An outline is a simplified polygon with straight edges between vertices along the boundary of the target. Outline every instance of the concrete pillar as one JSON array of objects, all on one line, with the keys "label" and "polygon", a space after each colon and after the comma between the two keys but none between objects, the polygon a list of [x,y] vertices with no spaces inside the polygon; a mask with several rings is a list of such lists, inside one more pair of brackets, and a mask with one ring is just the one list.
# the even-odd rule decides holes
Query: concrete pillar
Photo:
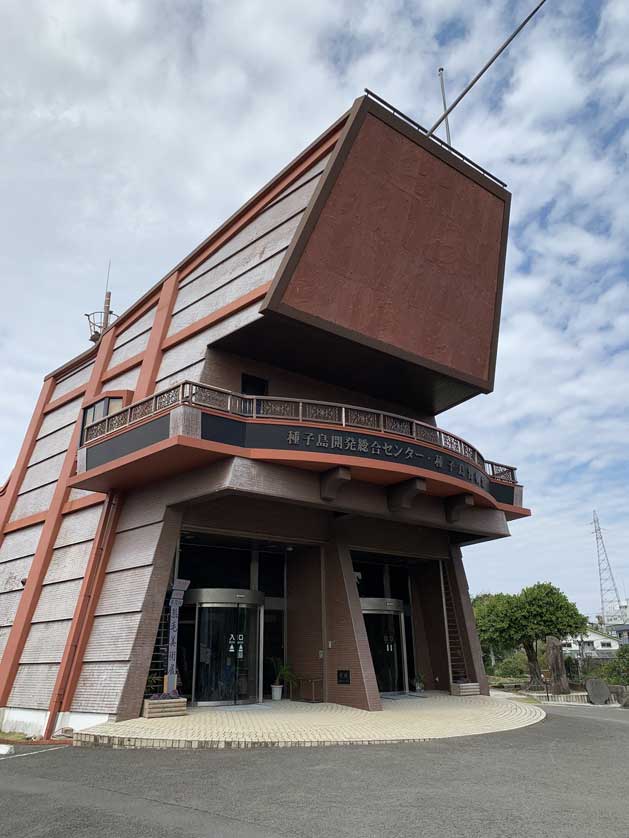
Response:
[{"label": "concrete pillar", "polygon": [[411,567],[411,589],[413,593],[413,606],[420,605],[414,608],[415,648],[416,663],[428,689],[449,691],[450,681],[439,564],[438,560],[425,560]]},{"label": "concrete pillar", "polygon": [[[287,627],[286,631],[287,649],[287,660],[298,677],[322,679],[315,686],[315,697],[323,700],[324,650],[321,582],[322,570],[322,547],[304,547],[298,546],[287,554]],[[310,698],[312,694],[309,685],[304,685],[305,692],[302,698]]]},{"label": "concrete pillar", "polygon": [[[340,540],[334,538],[324,546],[325,602],[326,639],[325,662],[326,693],[328,701],[368,710],[382,710],[382,705],[378,688],[352,565],[351,555],[348,546]],[[339,683],[339,673],[349,672],[350,683]]]}]

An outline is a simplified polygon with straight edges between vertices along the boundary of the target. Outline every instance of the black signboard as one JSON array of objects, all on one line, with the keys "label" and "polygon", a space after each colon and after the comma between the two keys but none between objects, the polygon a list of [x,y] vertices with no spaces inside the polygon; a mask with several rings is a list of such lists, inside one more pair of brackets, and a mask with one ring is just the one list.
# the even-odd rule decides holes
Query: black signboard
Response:
[{"label": "black signboard", "polygon": [[457,478],[488,492],[493,493],[493,485],[482,467],[474,465],[452,453],[408,440],[395,439],[382,435],[349,430],[342,428],[334,429],[288,424],[246,423],[241,421],[204,413],[202,417],[202,438],[239,446],[259,449],[290,450],[331,455],[342,455],[416,467]]},{"label": "black signboard", "polygon": [[350,676],[350,670],[337,670],[337,684],[348,685],[351,683]]},{"label": "black signboard", "polygon": [[86,466],[88,470],[94,468],[168,438],[170,417],[166,414],[155,419],[140,425],[104,441],[90,446],[86,450]]}]

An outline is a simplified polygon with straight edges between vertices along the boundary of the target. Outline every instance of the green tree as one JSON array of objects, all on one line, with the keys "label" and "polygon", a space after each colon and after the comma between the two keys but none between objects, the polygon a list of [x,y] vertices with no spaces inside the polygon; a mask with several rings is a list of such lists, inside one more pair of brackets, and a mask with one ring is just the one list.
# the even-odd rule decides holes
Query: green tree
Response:
[{"label": "green tree", "polygon": [[506,601],[510,595],[482,593],[474,597],[472,601],[479,637],[485,661],[493,668],[501,661],[514,653],[518,644],[509,638],[504,630],[505,625],[504,610],[508,607]]},{"label": "green tree", "polygon": [[613,659],[600,668],[600,673],[608,683],[618,685],[629,685],[629,645],[622,645]]},{"label": "green tree", "polygon": [[501,648],[523,648],[526,655],[529,671],[529,687],[542,688],[541,670],[537,652],[537,644],[549,635],[553,635],[561,639],[567,636],[577,635],[587,628],[587,618],[579,612],[576,606],[556,587],[549,583],[538,583],[522,590],[519,595],[499,594],[484,598],[475,613],[481,644]]}]

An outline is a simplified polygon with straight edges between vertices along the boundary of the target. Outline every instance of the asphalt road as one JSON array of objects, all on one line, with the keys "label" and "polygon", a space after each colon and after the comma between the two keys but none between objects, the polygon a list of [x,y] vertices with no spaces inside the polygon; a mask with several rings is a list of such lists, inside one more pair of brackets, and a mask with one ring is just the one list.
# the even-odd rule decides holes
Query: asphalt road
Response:
[{"label": "asphalt road", "polygon": [[0,758],[0,823],[3,836],[26,838],[175,838],[267,838],[280,836],[330,838],[371,838],[477,836],[484,838],[555,838],[603,835],[607,838],[629,838],[629,791],[627,765],[629,750],[629,710],[585,707],[550,707],[545,722],[512,732],[409,745],[268,750],[187,752],[25,747],[13,758]]}]

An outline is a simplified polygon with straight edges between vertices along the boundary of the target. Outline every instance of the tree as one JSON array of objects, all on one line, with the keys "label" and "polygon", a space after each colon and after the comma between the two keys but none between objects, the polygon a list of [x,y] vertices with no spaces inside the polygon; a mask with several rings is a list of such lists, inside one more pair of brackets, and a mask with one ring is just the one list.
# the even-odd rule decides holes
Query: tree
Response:
[{"label": "tree", "polygon": [[629,645],[622,645],[613,659],[600,668],[601,674],[608,683],[618,685],[629,685]]},{"label": "tree", "polygon": [[529,687],[540,689],[543,685],[537,651],[537,644],[549,635],[563,638],[580,634],[587,628],[587,618],[579,612],[576,606],[556,587],[549,583],[538,583],[522,590],[518,595],[498,594],[482,598],[475,612],[481,644],[501,648],[517,648],[521,646],[526,654],[529,671]]},{"label": "tree", "polygon": [[474,597],[472,601],[479,637],[484,657],[489,662],[493,668],[501,661],[515,653],[518,644],[510,639],[506,630],[506,620],[504,613],[508,608],[508,599],[510,595],[482,593]]}]

